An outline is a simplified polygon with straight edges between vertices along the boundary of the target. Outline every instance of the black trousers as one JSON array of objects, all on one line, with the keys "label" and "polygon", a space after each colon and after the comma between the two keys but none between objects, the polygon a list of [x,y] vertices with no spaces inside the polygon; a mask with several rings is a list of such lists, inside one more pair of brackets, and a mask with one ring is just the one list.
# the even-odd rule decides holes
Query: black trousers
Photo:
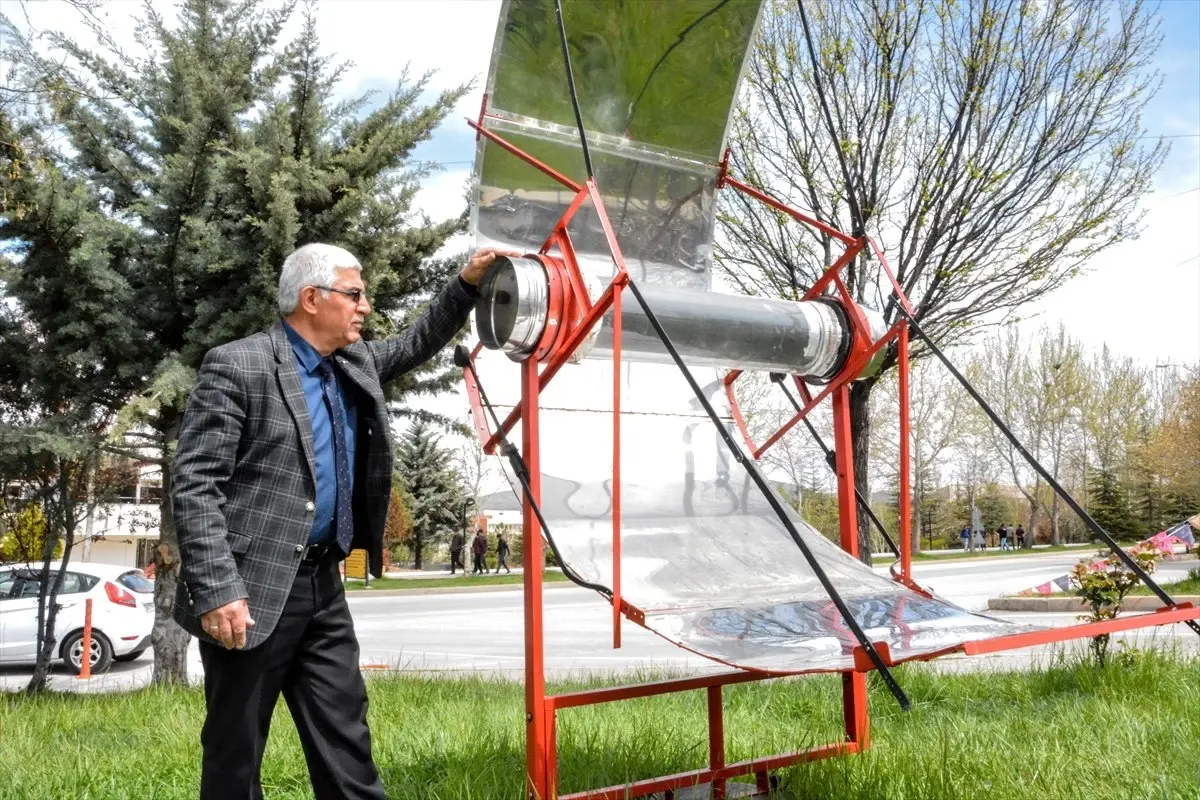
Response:
[{"label": "black trousers", "polygon": [[200,654],[204,665],[207,714],[201,737],[203,753],[200,797],[204,800],[257,800],[262,797],[260,769],[273,712],[281,692],[298,730],[316,799],[386,798],[371,753],[370,736],[366,720],[368,701],[359,665],[359,648],[334,557],[315,565],[301,565],[277,627],[263,644],[251,650],[233,650],[200,641]]},{"label": "black trousers", "polygon": [[451,572],[454,573],[456,567],[462,569],[465,573],[465,566],[462,560],[462,549],[457,550],[451,550]]}]

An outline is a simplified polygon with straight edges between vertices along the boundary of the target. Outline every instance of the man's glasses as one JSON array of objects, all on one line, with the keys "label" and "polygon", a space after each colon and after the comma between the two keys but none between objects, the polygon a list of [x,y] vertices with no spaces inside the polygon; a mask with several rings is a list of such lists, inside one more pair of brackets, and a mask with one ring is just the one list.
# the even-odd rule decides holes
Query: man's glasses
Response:
[{"label": "man's glasses", "polygon": [[344,295],[348,297],[357,305],[365,294],[363,289],[343,289],[326,286],[318,286],[314,285],[315,288]]}]

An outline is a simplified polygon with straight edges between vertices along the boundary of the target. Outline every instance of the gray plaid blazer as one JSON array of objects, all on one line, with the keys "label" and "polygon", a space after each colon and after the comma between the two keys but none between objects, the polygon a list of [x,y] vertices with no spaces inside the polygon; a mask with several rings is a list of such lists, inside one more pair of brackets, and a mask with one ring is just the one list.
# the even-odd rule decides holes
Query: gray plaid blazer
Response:
[{"label": "gray plaid blazer", "polygon": [[[315,508],[315,479],[312,430],[294,356],[281,322],[268,330],[215,348],[207,352],[184,414],[172,471],[172,505],[181,556],[181,574],[174,607],[174,619],[192,635],[214,642],[201,628],[199,618],[210,610],[245,597],[256,625],[248,630],[247,649],[260,645],[275,628],[291,588],[310,532]],[[390,496],[393,452],[383,385],[430,359],[461,330],[474,300],[464,283],[455,277],[414,324],[386,340],[355,343],[334,353],[343,374],[360,389],[358,438],[353,501],[355,529],[353,547],[367,549],[371,571],[377,578],[382,572],[382,536]]]}]

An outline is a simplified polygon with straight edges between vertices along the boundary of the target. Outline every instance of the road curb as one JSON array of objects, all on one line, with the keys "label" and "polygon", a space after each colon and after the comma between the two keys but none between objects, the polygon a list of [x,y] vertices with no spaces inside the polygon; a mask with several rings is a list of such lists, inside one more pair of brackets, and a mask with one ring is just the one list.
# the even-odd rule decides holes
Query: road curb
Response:
[{"label": "road curb", "polygon": [[[510,591],[523,591],[523,584],[490,585],[475,586],[465,585],[461,587],[444,587],[389,589],[374,590],[370,589],[346,589],[346,595],[360,597],[367,596],[379,597],[471,593],[484,593]],[[542,589],[567,588],[575,585],[569,581],[558,581],[550,583],[544,583]]]},{"label": "road curb", "polygon": [[[1044,612],[1087,612],[1091,610],[1082,599],[1075,597],[1004,597],[989,599],[988,610]],[[1122,606],[1122,611],[1153,611],[1163,607],[1163,603],[1155,596],[1142,596],[1127,597]],[[1184,595],[1173,598],[1179,603],[1189,603],[1200,606],[1200,595]]]}]

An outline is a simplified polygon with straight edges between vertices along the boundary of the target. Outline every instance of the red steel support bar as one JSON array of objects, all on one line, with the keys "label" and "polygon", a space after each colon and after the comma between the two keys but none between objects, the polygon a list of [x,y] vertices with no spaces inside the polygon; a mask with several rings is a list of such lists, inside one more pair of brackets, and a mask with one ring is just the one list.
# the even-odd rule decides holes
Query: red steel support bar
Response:
[{"label": "red steel support bar", "polygon": [[900,328],[898,342],[899,446],[899,556],[902,582],[907,583],[911,581],[912,557],[910,540],[911,536],[910,455],[910,440],[909,431],[910,419],[909,396],[909,352],[908,325],[902,319],[898,324]]},{"label": "red steel support bar", "polygon": [[632,685],[585,690],[546,697],[548,706],[557,710],[568,708],[656,696],[663,694],[751,682],[777,677],[754,671],[740,670],[679,679],[672,679]]},{"label": "red steel support bar", "polygon": [[[550,359],[539,378],[539,390],[543,389],[566,362],[585,337],[595,322],[606,313],[613,301],[617,285],[623,287],[628,278],[624,273],[617,275],[568,338]],[[513,408],[501,424],[501,431],[507,434],[521,418],[524,406],[524,399],[521,404]],[[489,437],[484,446],[485,453],[492,454],[500,441],[500,430]]]},{"label": "red steel support bar", "polygon": [[[756,450],[751,454],[756,460],[760,459],[763,453],[774,444],[818,405],[824,398],[849,381],[844,377],[840,382],[836,381],[829,384],[819,393],[805,404],[802,410],[796,414]],[[843,375],[854,376],[870,359],[878,350],[887,345],[899,333],[899,325],[892,328],[857,359],[853,359],[843,371]]]},{"label": "red steel support bar", "polygon": [[547,705],[544,708],[544,713],[547,747],[546,751],[547,757],[547,776],[546,781],[548,789],[545,800],[554,800],[558,797],[557,744],[557,726],[556,711]]},{"label": "red steel support bar", "polygon": [[[708,686],[707,693],[709,736],[709,767],[715,774],[725,767],[725,743],[723,719],[722,690],[722,685]],[[710,796],[712,800],[726,800],[726,781],[722,778],[714,778],[712,783]]]},{"label": "red steel support bar", "polygon": [[878,259],[883,270],[888,278],[899,301],[902,305],[910,314],[914,314],[914,309],[890,268],[887,262],[883,252],[878,246],[873,239],[868,239],[872,250]]},{"label": "red steel support bar", "polygon": [[760,201],[798,221],[816,228],[822,232],[846,244],[852,244],[858,240],[812,217],[806,215],[759,190],[726,175],[723,179],[723,184],[729,186]]},{"label": "red steel support bar", "polygon": [[809,301],[823,294],[827,286],[833,279],[862,249],[864,244],[862,240],[854,240],[853,242],[836,262],[826,270],[822,277],[807,290],[801,299],[805,301]]},{"label": "red steel support bar", "polygon": [[830,757],[857,753],[862,749],[854,743],[846,742],[816,747],[794,753],[746,760],[727,765],[719,770],[703,769],[636,782],[626,785],[614,786],[558,796],[558,800],[628,800],[662,792],[701,785],[722,777],[726,779],[746,774],[764,772],[790,766],[797,763],[813,761]]},{"label": "red steel support bar", "polygon": [[540,499],[539,406],[538,364],[532,359],[521,364],[522,402],[526,409],[522,433],[522,449],[528,470],[530,494],[523,497],[523,567],[525,646],[526,763],[526,791],[528,800],[552,800],[548,776],[552,769],[547,761],[556,757],[548,748],[544,675],[542,572],[544,564],[544,547],[539,523],[533,511],[532,499]]},{"label": "red steel support bar", "polygon": [[478,134],[483,136],[504,150],[524,161],[559,183],[573,191],[578,192],[581,186],[542,162],[526,153],[496,134],[490,131],[480,122],[468,118],[467,122]]},{"label": "red steel support bar", "polygon": [[617,286],[614,294],[613,309],[613,409],[612,420],[613,448],[612,509],[613,553],[612,602],[613,620],[613,648],[621,648],[621,535],[620,531],[621,517],[621,392],[620,388],[622,329],[622,286]]},{"label": "red steel support bar", "polygon": [[1182,603],[1172,607],[1167,607],[1145,614],[1062,628],[1035,631],[963,644],[962,651],[968,655],[977,655],[1110,633],[1133,629],[1174,623],[1200,618],[1200,609],[1189,603]]},{"label": "red steel support bar", "polygon": [[[835,464],[837,477],[840,542],[842,549],[852,556],[858,556],[858,526],[852,432],[850,422],[850,395],[848,386],[842,384],[832,394]],[[843,674],[843,709],[846,740],[857,744],[864,749],[868,746],[868,726],[866,673],[858,671]]]}]

